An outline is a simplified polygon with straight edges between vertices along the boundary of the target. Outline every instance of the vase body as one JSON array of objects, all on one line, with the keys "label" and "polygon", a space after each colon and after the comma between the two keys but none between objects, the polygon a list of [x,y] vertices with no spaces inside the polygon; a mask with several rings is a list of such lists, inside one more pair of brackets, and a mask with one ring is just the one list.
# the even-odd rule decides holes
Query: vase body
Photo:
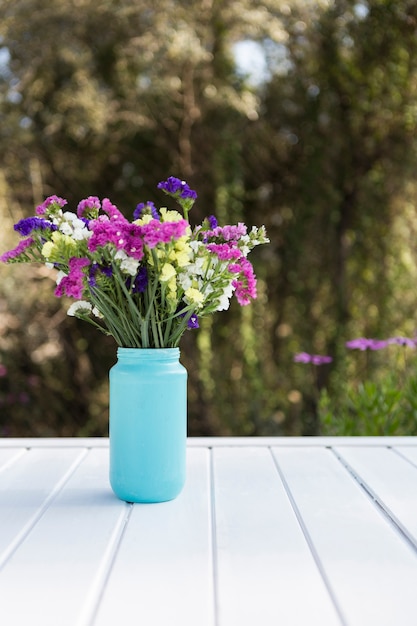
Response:
[{"label": "vase body", "polygon": [[119,361],[110,369],[109,382],[110,404],[109,416],[110,462],[110,483],[115,494],[121,499],[128,502],[161,502],[173,499],[179,494],[185,482],[187,417],[187,372],[179,361],[180,352],[178,348],[154,349],[118,348],[117,355]]}]

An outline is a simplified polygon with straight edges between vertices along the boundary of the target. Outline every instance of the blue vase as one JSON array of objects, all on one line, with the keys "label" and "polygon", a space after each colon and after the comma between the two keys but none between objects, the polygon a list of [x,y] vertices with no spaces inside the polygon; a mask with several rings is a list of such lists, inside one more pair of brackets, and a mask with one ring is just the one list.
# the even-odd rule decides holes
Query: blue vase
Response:
[{"label": "blue vase", "polygon": [[185,482],[187,418],[187,372],[179,361],[180,352],[178,348],[156,349],[118,348],[117,355],[119,361],[110,369],[110,483],[115,494],[121,499],[128,502],[161,502],[173,499],[180,493]]}]

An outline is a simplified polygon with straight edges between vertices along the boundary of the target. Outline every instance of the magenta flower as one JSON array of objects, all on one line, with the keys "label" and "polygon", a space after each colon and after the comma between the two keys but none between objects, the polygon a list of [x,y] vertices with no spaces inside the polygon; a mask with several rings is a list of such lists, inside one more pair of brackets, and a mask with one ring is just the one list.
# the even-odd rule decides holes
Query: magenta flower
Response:
[{"label": "magenta flower", "polygon": [[125,219],[120,220],[110,218],[107,216],[100,216],[95,220],[90,221],[89,227],[93,234],[90,238],[88,243],[88,247],[91,252],[96,251],[98,247],[104,248],[107,244],[112,244],[118,249],[123,249],[127,242],[128,238],[127,230],[132,225]]},{"label": "magenta flower", "polygon": [[99,211],[101,207],[101,203],[98,197],[93,196],[89,196],[89,197],[85,199],[80,201],[77,207],[77,216],[80,218],[89,216],[90,217],[97,217]]},{"label": "magenta flower", "polygon": [[16,261],[17,262],[22,261],[27,259],[25,253],[34,243],[34,239],[30,237],[26,239],[21,241],[20,241],[18,245],[13,249],[4,253],[4,254],[0,256],[0,261],[5,263],[10,262]]},{"label": "magenta flower", "polygon": [[175,222],[160,222],[154,219],[150,222],[142,226],[144,244],[152,248],[161,243],[169,243],[172,239],[176,239],[184,236],[189,225],[187,221],[183,219]]},{"label": "magenta flower", "polygon": [[218,258],[223,261],[226,261],[240,258],[242,254],[240,250],[229,243],[224,243],[216,244],[212,243],[207,245],[207,249],[211,252],[217,255]]},{"label": "magenta flower", "polygon": [[69,274],[60,281],[55,290],[55,295],[59,297],[66,295],[78,300],[83,297],[85,274],[84,276],[83,268],[91,264],[89,258],[82,258],[72,257],[69,261]]}]

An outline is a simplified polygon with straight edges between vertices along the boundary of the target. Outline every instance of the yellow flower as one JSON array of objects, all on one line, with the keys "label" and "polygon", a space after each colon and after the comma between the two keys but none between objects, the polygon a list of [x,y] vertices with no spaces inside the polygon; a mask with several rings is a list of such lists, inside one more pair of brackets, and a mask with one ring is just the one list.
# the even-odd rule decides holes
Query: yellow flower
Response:
[{"label": "yellow flower", "polygon": [[172,293],[176,293],[177,289],[177,287],[176,276],[171,277],[167,283],[168,290]]},{"label": "yellow flower", "polygon": [[169,263],[165,263],[162,267],[161,269],[161,273],[160,278],[161,282],[167,282],[172,278],[176,276],[176,272],[174,267],[173,265]]},{"label": "yellow flower", "polygon": [[197,289],[191,287],[185,291],[185,298],[187,303],[192,305],[193,304],[197,305],[201,307],[204,301],[204,294]]},{"label": "yellow flower", "polygon": [[77,247],[77,243],[71,236],[63,234],[55,230],[52,235],[52,240],[45,243],[42,249],[42,255],[49,261],[56,262],[60,262],[63,260],[67,260],[76,253]]},{"label": "yellow flower", "polygon": [[161,217],[161,221],[164,222],[174,222],[179,221],[183,219],[183,217],[178,211],[174,210],[169,210],[166,208],[161,208],[160,211]]},{"label": "yellow flower", "polygon": [[188,250],[184,250],[180,251],[172,250],[169,255],[169,261],[176,264],[179,267],[183,267],[189,264],[190,262],[189,253],[188,255]]},{"label": "yellow flower", "polygon": [[55,247],[54,243],[52,241],[48,241],[43,245],[41,253],[46,259],[48,259],[52,256],[53,250]]},{"label": "yellow flower", "polygon": [[134,221],[133,222],[134,224],[139,225],[143,225],[148,224],[154,219],[153,216],[149,214],[146,214]]},{"label": "yellow flower", "polygon": [[176,277],[174,274],[166,283],[167,288],[165,294],[165,301],[168,306],[169,313],[174,313],[178,306],[177,287]]}]

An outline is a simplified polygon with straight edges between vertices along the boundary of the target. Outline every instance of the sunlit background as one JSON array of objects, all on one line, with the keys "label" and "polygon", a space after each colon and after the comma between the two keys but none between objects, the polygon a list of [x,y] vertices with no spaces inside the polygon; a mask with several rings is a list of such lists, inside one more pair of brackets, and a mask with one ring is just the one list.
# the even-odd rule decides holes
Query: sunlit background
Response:
[{"label": "sunlit background", "polygon": [[[206,319],[199,330],[187,332],[181,345],[181,358],[189,373],[189,434],[199,435],[417,434],[417,410],[414,348],[393,344],[379,351],[347,350],[345,341],[358,337],[415,337],[416,329],[417,4],[410,0],[352,0],[188,1],[162,0],[152,5],[142,0],[2,0],[0,10],[0,253],[18,243],[12,226],[52,192],[67,199],[72,208],[87,195],[109,197],[129,217],[139,201],[165,202],[155,186],[170,174],[185,179],[199,195],[190,220],[195,223],[212,213],[223,223],[265,224],[272,243],[251,255],[258,278],[258,299],[251,307],[235,307]],[[107,435],[108,370],[115,361],[115,343],[65,313],[70,303],[53,297],[54,271],[35,266],[0,266],[0,436]],[[331,355],[333,362],[319,366],[293,362],[296,353]],[[399,412],[392,395],[406,377],[408,388]],[[361,410],[351,395],[367,383]]]}]

